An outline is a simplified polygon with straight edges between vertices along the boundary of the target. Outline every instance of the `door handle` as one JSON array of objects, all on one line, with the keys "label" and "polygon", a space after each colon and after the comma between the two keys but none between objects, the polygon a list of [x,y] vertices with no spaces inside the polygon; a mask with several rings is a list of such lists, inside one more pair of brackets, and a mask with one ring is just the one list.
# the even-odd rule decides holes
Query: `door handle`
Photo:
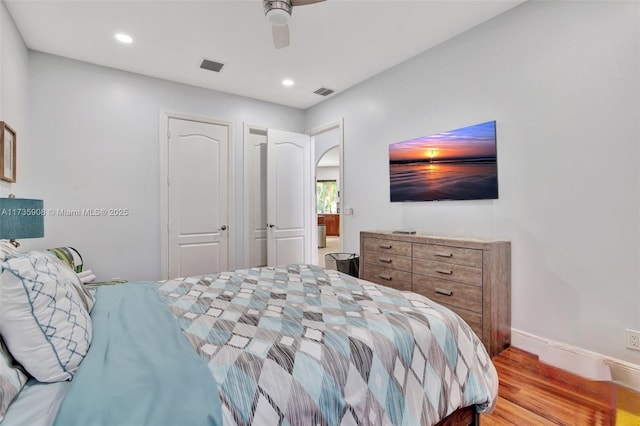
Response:
[{"label": "door handle", "polygon": [[220,231],[224,231],[227,230],[227,225],[222,225],[219,229]]},{"label": "door handle", "polygon": [[274,228],[275,226],[275,224],[269,224],[268,222],[267,226],[270,228]]}]

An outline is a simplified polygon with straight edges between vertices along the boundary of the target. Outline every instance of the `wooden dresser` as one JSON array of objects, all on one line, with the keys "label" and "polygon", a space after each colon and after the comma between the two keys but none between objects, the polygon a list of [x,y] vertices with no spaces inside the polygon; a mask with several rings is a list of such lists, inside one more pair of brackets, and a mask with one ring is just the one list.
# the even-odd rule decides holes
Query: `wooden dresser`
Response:
[{"label": "wooden dresser", "polygon": [[442,238],[416,234],[412,235],[396,234],[389,232],[360,232],[360,278],[397,289],[414,291],[450,308],[464,319],[481,339],[492,358],[510,345],[511,313],[510,285],[511,281],[511,265],[510,242],[502,241],[486,241]]}]

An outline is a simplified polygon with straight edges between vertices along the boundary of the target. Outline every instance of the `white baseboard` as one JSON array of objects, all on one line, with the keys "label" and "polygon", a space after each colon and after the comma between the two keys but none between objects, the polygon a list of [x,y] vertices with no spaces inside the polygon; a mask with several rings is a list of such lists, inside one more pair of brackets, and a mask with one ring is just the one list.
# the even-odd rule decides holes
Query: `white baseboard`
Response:
[{"label": "white baseboard", "polygon": [[550,340],[516,329],[512,329],[511,340],[512,346],[531,353],[538,356],[540,361],[553,366],[592,380],[607,381],[613,381],[636,390],[640,391],[640,365],[613,358],[594,352],[560,342]]}]

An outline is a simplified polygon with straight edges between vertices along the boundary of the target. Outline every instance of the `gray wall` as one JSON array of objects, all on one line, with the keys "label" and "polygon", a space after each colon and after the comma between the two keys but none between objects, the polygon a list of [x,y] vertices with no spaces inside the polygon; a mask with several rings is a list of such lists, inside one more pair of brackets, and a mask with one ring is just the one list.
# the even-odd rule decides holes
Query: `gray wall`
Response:
[{"label": "gray wall", "polygon": [[[37,241],[40,246],[72,245],[81,250],[86,264],[98,274],[98,279],[124,278],[153,280],[160,278],[159,167],[159,129],[160,111],[165,110],[233,122],[232,152],[236,194],[241,194],[243,170],[243,122],[299,132],[303,131],[303,111],[256,100],[147,77],[36,52],[30,52],[30,92],[29,119],[32,143],[39,148],[24,164],[33,178],[30,193],[43,197],[47,209],[126,208],[130,210],[130,216],[115,218],[93,217],[45,217],[45,239]],[[243,241],[239,218],[235,230],[235,254],[238,266],[242,266]],[[235,217],[243,218],[243,197],[236,196]]]},{"label": "gray wall", "polygon": [[335,146],[339,145],[340,141],[340,128],[337,127],[332,129],[314,136],[315,152],[315,165],[319,161],[326,152]]},{"label": "gray wall", "polygon": [[[624,348],[624,328],[640,329],[640,160],[639,13],[638,2],[545,2],[530,1],[306,111],[306,129],[344,116],[344,205],[354,208],[354,216],[345,216],[344,251],[357,251],[359,230],[410,228],[437,235],[506,239],[512,241],[512,325],[517,329],[639,364],[640,353]],[[388,144],[491,120],[497,120],[500,199],[492,201],[389,203]]]},{"label": "gray wall", "polygon": [[[28,51],[4,3],[0,1],[0,120],[5,121],[16,131],[17,153],[17,181],[20,182],[30,178],[20,166],[30,154],[31,148],[28,133],[29,129],[26,124],[28,89],[28,70],[29,64]],[[0,196],[5,196],[14,191],[18,197],[29,197],[29,194],[20,193],[19,185],[0,181]]]}]

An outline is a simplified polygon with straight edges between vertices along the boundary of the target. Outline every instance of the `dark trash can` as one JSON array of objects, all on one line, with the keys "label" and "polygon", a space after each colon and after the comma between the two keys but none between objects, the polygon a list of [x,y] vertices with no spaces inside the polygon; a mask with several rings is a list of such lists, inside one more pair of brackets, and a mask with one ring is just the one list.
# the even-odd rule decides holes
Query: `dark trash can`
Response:
[{"label": "dark trash can", "polygon": [[328,269],[333,269],[347,274],[355,277],[359,277],[359,256],[354,253],[330,253],[325,255],[325,267]]}]

